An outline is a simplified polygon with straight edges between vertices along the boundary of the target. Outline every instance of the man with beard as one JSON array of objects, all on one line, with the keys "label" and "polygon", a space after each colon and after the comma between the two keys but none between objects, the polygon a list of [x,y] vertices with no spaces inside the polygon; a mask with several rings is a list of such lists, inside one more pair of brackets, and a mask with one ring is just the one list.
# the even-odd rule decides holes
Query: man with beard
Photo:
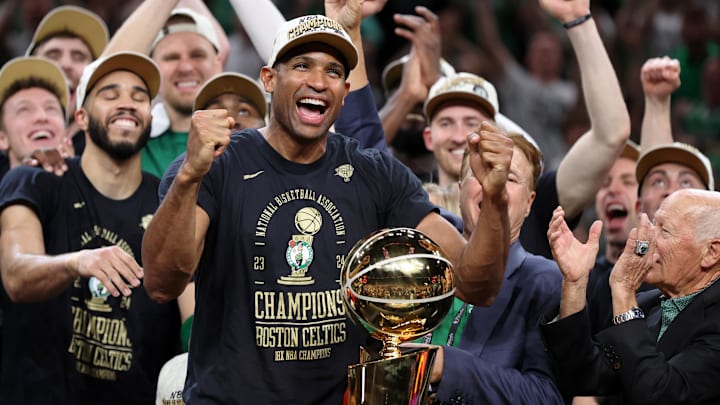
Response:
[{"label": "man with beard", "polygon": [[108,53],[130,51],[149,55],[160,69],[162,82],[159,92],[161,101],[155,104],[152,111],[153,119],[150,139],[142,152],[142,169],[160,178],[171,161],[185,150],[194,100],[199,90],[206,81],[222,71],[222,65],[227,56],[229,46],[224,32],[202,0],[191,0],[183,2],[185,7],[177,7],[178,0],[148,0],[139,5],[115,33],[104,52]]},{"label": "man with beard", "polygon": [[145,404],[153,401],[157,376],[163,364],[179,351],[178,333],[179,317],[176,303],[158,304],[151,301],[142,286],[143,270],[140,264],[140,246],[144,231],[157,207],[157,178],[141,171],[140,151],[149,137],[151,101],[159,88],[160,74],[153,61],[139,54],[119,53],[98,60],[86,68],[78,86],[76,120],[86,134],[86,148],[80,157],[67,160],[68,171],[59,176],[34,168],[22,166],[9,171],[0,184],[0,266],[5,293],[1,301],[5,323],[1,359],[4,371],[0,376],[0,398],[9,403],[81,404],[101,402],[105,404]]}]

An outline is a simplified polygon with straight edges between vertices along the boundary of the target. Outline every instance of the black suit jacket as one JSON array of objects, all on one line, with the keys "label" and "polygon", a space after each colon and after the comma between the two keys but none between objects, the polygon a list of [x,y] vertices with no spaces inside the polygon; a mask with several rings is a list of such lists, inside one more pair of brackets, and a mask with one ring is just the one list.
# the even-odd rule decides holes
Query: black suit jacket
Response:
[{"label": "black suit jacket", "polygon": [[720,282],[717,282],[694,298],[690,304],[675,318],[658,342],[657,338],[660,327],[660,293],[657,289],[638,294],[638,302],[646,314],[646,319],[638,319],[604,329],[592,338],[587,309],[557,322],[543,322],[541,329],[546,347],[551,354],[557,371],[561,389],[565,395],[604,395],[621,394],[627,404],[720,404]]}]

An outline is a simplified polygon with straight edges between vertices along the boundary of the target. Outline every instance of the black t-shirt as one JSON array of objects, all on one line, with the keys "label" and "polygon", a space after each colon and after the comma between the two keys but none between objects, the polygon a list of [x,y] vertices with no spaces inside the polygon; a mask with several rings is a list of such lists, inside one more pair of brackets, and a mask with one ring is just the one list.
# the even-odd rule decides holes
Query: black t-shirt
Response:
[{"label": "black t-shirt", "polygon": [[1,154],[0,152],[0,179],[6,174],[9,169],[9,159],[6,153],[2,152]]},{"label": "black t-shirt", "polygon": [[[523,246],[528,252],[548,258],[553,259],[549,244],[547,237],[547,233],[553,211],[559,206],[559,200],[556,181],[556,171],[550,171],[540,176],[536,189],[536,197],[532,205],[530,213],[523,224],[519,238]],[[582,213],[573,218],[565,218],[571,230],[579,223]]]},{"label": "black t-shirt", "polygon": [[[179,352],[179,315],[176,301],[160,305],[150,299],[143,287],[134,288],[130,297],[111,297],[96,278],[78,279],[58,296],[38,303],[28,304],[12,303],[3,295],[2,306],[5,317],[2,353],[3,372],[0,376],[0,397],[4,403],[73,404],[95,403],[112,404],[146,404],[154,402],[158,374],[163,364]],[[0,210],[15,204],[27,205],[36,213],[42,225],[46,255],[117,245],[141,263],[140,249],[143,234],[158,205],[157,191],[158,179],[145,173],[137,191],[125,200],[107,199],[95,189],[83,173],[78,158],[68,160],[68,170],[61,178],[39,168],[19,167],[9,171],[0,184]]]},{"label": "black t-shirt", "polygon": [[[226,152],[219,157],[203,180],[197,203],[211,218],[203,253],[196,275],[197,302],[190,346],[188,377],[184,398],[192,403],[315,404],[341,404],[347,381],[347,366],[359,362],[359,345],[368,341],[368,335],[348,319],[340,296],[339,275],[346,255],[358,240],[381,228],[403,226],[415,227],[425,215],[434,210],[418,179],[397,160],[376,150],[360,150],[356,141],[337,135],[329,135],[326,152],[316,163],[298,164],[286,160],[274,150],[257,130],[245,130],[234,134]],[[167,171],[160,190],[164,194],[178,168],[181,156]]]}]

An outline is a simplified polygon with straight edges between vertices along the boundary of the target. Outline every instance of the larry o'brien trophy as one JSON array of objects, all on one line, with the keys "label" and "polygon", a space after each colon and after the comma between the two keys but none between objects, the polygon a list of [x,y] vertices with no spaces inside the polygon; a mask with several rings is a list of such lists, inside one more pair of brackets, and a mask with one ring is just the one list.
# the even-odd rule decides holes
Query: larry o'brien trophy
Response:
[{"label": "larry o'brien trophy", "polygon": [[343,300],[350,318],[384,344],[379,356],[372,358],[367,351],[361,350],[360,363],[348,367],[349,404],[390,405],[420,405],[427,401],[427,388],[436,350],[421,348],[400,351],[399,343],[416,339],[428,333],[441,323],[451,307],[454,294],[454,285],[451,262],[442,254],[438,245],[418,230],[407,228],[393,228],[376,232],[359,241],[348,254],[340,276]]}]

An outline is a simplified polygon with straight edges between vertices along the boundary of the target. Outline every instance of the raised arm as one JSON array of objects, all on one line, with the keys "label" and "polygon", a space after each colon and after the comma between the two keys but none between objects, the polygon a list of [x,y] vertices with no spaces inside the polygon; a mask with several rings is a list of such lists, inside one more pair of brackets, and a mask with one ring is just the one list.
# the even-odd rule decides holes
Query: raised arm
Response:
[{"label": "raised arm", "polygon": [[172,10],[176,7],[178,0],[145,0],[133,12],[118,29],[113,36],[103,52],[103,55],[108,55],[122,51],[132,51],[144,54],[148,54],[155,39],[164,25]]},{"label": "raised arm", "polygon": [[387,142],[392,142],[407,115],[426,100],[430,87],[441,77],[439,64],[441,53],[441,41],[439,31],[438,17],[424,6],[418,6],[414,9],[418,15],[400,14],[395,14],[394,19],[399,26],[394,30],[397,35],[410,41],[411,47],[408,60],[404,65],[399,87],[389,98],[380,111],[380,115]]},{"label": "raised arm", "polygon": [[[594,196],[630,136],[630,119],[615,72],[604,47],[594,20],[592,18],[566,30],[576,55],[580,70],[585,103],[591,120],[591,128],[577,140],[562,160],[557,171],[557,187],[559,201],[569,219],[578,215]],[[546,11],[563,23],[574,21],[590,13],[589,0],[540,0]]]},{"label": "raised arm", "polygon": [[77,278],[95,276],[108,290],[113,296],[130,295],[131,291],[126,282],[133,287],[138,287],[144,272],[132,257],[116,246],[80,251],[54,256],[46,255],[41,223],[33,210],[24,205],[13,205],[4,209],[0,215],[0,264],[3,286],[11,301],[24,303],[42,301],[56,296],[69,286]]},{"label": "raised arm", "polygon": [[208,18],[211,22],[217,34],[220,47],[218,51],[218,57],[223,65],[226,61],[229,53],[229,41],[224,31],[202,0],[145,0],[126,20],[112,37],[102,55],[107,55],[121,51],[131,51],[148,54],[157,35],[165,24],[173,9],[177,7],[188,8]]},{"label": "raised arm", "polygon": [[271,0],[229,0],[242,26],[246,32],[260,58],[264,61],[268,61],[273,47],[273,42],[276,32],[286,20]]},{"label": "raised arm", "polygon": [[489,122],[484,122],[477,134],[473,133],[468,137],[469,163],[473,174],[478,180],[483,188],[482,206],[474,227],[477,231],[472,233],[466,244],[454,227],[437,214],[433,213],[424,218],[418,226],[418,230],[426,233],[441,246],[455,266],[456,295],[464,301],[474,305],[485,306],[492,304],[502,284],[510,246],[510,230],[508,212],[508,198],[506,183],[513,150],[513,143],[508,137]]},{"label": "raised arm", "polygon": [[200,260],[210,219],[206,212],[196,204],[203,177],[209,170],[214,159],[223,153],[229,142],[231,129],[235,125],[225,110],[206,110],[194,112],[192,119],[186,155],[166,195],[144,235],[142,246],[142,256],[146,274],[145,287],[151,297],[159,302],[166,302],[177,297],[185,290]]},{"label": "raised arm", "polygon": [[646,151],[655,146],[672,143],[673,139],[671,123],[671,94],[680,87],[680,65],[678,60],[667,57],[648,59],[643,65],[641,71],[641,79],[643,91],[645,98],[645,104],[641,130],[641,151]]},{"label": "raised arm", "polygon": [[358,90],[368,85],[368,81],[360,27],[362,18],[362,6],[363,0],[325,0],[325,15],[330,18],[338,22],[345,28],[349,35],[358,52],[358,60],[357,65],[350,73],[348,80],[350,84],[350,91]]},{"label": "raised arm", "polygon": [[487,68],[490,70],[486,74],[493,80],[500,80],[503,76],[503,69],[507,64],[515,62],[514,58],[502,41],[500,37],[495,16],[493,12],[491,0],[477,0],[473,7],[477,24],[475,24],[476,32],[480,43],[488,58]]}]

